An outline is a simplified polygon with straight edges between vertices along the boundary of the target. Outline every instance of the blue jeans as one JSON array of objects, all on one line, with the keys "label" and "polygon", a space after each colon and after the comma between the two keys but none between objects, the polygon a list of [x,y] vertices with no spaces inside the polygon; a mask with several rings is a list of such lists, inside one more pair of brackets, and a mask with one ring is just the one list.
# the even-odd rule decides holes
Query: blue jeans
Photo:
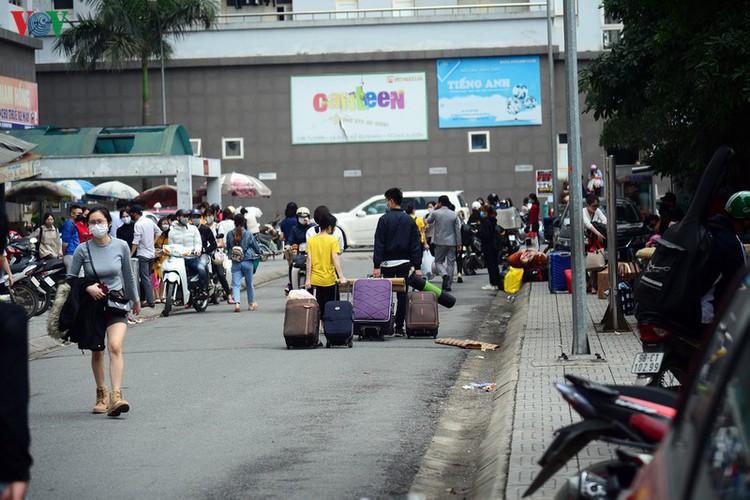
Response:
[{"label": "blue jeans", "polygon": [[231,270],[232,274],[232,280],[233,298],[235,302],[239,304],[241,302],[240,291],[242,278],[245,278],[249,306],[254,302],[253,273],[253,261],[245,260],[239,263],[233,261]]},{"label": "blue jeans", "polygon": [[194,258],[190,259],[185,259],[186,268],[189,272],[193,272],[197,273],[199,282],[199,286],[201,290],[207,290],[208,280],[208,271],[206,266],[200,258]]}]

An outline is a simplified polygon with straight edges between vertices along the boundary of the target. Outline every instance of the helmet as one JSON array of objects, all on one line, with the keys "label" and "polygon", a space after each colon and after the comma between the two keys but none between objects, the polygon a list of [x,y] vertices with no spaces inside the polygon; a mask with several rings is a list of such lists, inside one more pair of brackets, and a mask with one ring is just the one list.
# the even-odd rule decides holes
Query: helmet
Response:
[{"label": "helmet", "polygon": [[591,164],[590,167],[591,170],[595,170],[597,169],[597,165],[595,164]]},{"label": "helmet", "polygon": [[491,205],[496,205],[499,200],[499,196],[495,193],[490,193],[487,197],[487,202]]},{"label": "helmet", "polygon": [[194,208],[189,211],[189,214],[191,217],[200,216],[198,217],[202,216],[200,209]]},{"label": "helmet", "polygon": [[481,207],[481,203],[478,201],[474,201],[471,206],[472,210],[479,210]]},{"label": "helmet", "polygon": [[299,207],[296,212],[296,215],[300,217],[310,217],[310,210],[306,207]]},{"label": "helmet", "polygon": [[735,219],[750,219],[750,191],[739,191],[730,197],[725,206],[726,212]]}]

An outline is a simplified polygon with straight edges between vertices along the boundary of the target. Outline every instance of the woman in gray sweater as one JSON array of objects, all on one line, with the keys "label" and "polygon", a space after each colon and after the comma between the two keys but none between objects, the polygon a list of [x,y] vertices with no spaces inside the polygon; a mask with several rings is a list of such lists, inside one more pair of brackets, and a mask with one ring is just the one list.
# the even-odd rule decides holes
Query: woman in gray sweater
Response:
[{"label": "woman in gray sweater", "polygon": [[[130,250],[124,241],[111,238],[109,234],[112,222],[111,216],[107,208],[97,205],[90,211],[88,224],[93,240],[79,246],[74,253],[68,277],[77,277],[82,266],[86,277],[98,279],[100,283],[87,286],[86,291],[95,300],[107,300],[107,292],[121,290],[129,300],[134,314],[140,313],[140,303],[134,275],[130,263]],[[106,342],[110,360],[109,372],[112,391],[108,399],[108,391],[105,374],[104,351],[92,351],[92,368],[96,384],[96,402],[92,413],[106,413],[110,416],[118,416],[122,413],[129,411],[129,403],[123,399],[121,390],[124,364],[122,354],[122,345],[127,328],[127,311],[108,307],[107,316]]]}]

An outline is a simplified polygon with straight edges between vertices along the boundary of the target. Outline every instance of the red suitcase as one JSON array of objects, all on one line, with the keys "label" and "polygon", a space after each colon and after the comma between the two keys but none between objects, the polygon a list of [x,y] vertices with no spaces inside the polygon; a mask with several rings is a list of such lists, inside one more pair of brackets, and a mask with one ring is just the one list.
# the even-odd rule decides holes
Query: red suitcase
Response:
[{"label": "red suitcase", "polygon": [[415,291],[407,294],[406,327],[406,334],[408,338],[415,336],[429,336],[436,338],[438,334],[439,324],[439,318],[437,297],[436,293],[429,291]]}]

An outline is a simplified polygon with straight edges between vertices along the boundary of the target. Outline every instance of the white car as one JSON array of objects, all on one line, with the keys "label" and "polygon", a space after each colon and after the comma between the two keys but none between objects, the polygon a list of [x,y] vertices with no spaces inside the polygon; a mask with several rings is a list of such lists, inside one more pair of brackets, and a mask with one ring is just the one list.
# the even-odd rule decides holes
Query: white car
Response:
[{"label": "white car", "polygon": [[[345,245],[349,247],[360,246],[372,246],[374,242],[374,236],[379,218],[387,211],[384,195],[375,195],[362,202],[349,211],[333,214],[337,219],[337,225],[344,234]],[[424,217],[427,213],[427,202],[437,202],[438,196],[447,195],[457,211],[463,214],[464,220],[468,219],[470,210],[463,196],[463,191],[405,191],[403,195],[402,209],[410,203],[414,205],[416,216]]]}]

